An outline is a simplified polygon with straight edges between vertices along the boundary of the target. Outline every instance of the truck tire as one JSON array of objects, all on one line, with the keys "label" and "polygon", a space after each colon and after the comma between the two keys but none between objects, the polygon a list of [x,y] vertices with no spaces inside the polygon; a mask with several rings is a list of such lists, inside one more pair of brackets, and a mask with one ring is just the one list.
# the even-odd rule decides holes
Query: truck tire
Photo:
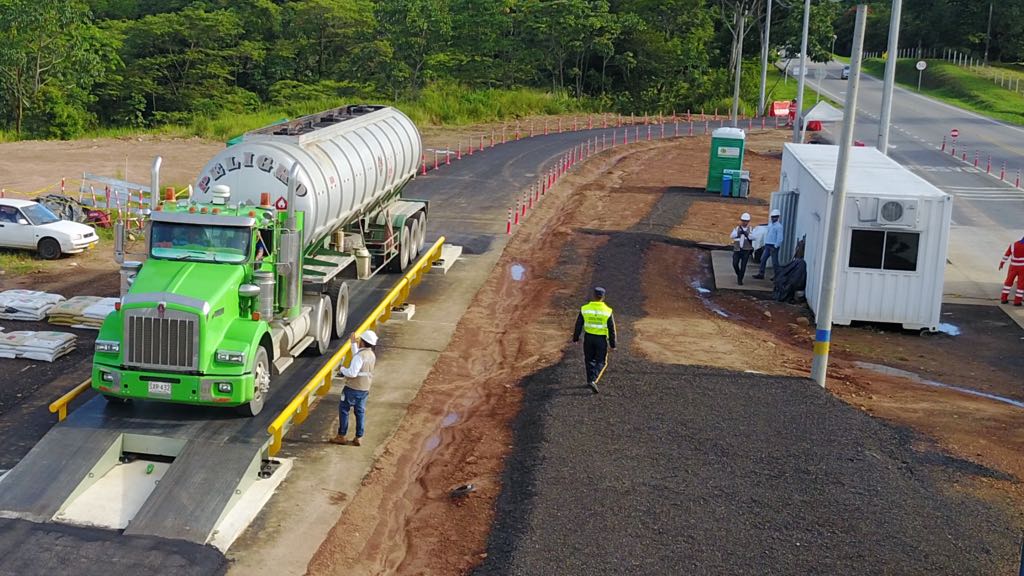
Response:
[{"label": "truck tire", "polygon": [[427,231],[427,214],[425,211],[418,214],[419,228],[419,233],[417,241],[417,255],[420,254],[425,246],[426,235]]},{"label": "truck tire", "polygon": [[333,311],[332,300],[329,295],[323,295],[322,300],[321,315],[319,320],[316,325],[318,333],[314,334],[315,340],[311,347],[316,355],[323,356],[330,350],[330,345],[334,327],[334,315]]},{"label": "truck tire", "polygon": [[249,403],[238,406],[237,411],[244,416],[251,417],[258,415],[262,410],[270,390],[271,370],[268,353],[263,346],[258,346],[253,366],[254,382],[254,387],[253,398]]},{"label": "truck tire", "polygon": [[62,251],[59,242],[53,238],[47,237],[40,240],[37,247],[37,251],[40,258],[47,260],[54,260],[60,258]]},{"label": "truck tire", "polygon": [[347,334],[346,329],[349,304],[349,288],[346,282],[338,279],[334,279],[328,285],[328,290],[333,309],[333,334],[335,338],[344,338]]},{"label": "truck tire", "polygon": [[410,234],[409,238],[410,242],[410,264],[415,263],[418,257],[419,253],[420,222],[418,217],[413,217],[410,221]]},{"label": "truck tire", "polygon": [[407,221],[403,227],[400,243],[399,252],[399,271],[404,272],[408,267],[410,263],[411,257],[412,246],[410,226],[411,223]]}]

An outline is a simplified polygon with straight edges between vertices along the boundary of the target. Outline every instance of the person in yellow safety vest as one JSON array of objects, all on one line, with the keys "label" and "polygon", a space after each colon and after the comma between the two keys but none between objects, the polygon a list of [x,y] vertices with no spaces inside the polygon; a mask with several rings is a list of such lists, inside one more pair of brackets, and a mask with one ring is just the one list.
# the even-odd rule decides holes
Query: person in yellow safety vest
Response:
[{"label": "person in yellow safety vest", "polygon": [[573,343],[578,342],[582,331],[584,338],[583,346],[587,380],[587,385],[595,395],[599,392],[597,384],[606,366],[607,353],[609,345],[613,350],[616,346],[616,335],[612,308],[605,304],[604,300],[606,292],[603,287],[595,287],[593,300],[582,306],[576,322],[573,338]]}]

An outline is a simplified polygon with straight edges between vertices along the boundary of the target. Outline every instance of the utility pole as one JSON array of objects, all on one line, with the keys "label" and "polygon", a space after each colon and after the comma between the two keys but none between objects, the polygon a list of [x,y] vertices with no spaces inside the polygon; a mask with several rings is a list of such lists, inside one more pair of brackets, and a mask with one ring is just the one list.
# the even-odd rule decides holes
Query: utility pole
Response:
[{"label": "utility pole", "polygon": [[738,37],[736,45],[736,62],[734,91],[732,109],[732,123],[734,127],[738,127],[738,116],[740,95],[741,83],[741,74],[743,51],[743,44],[744,26],[746,18],[746,5],[737,8],[737,25]]},{"label": "utility pole", "polygon": [[[828,218],[828,234],[824,250],[825,258],[822,284],[818,304],[814,353],[812,364],[812,377],[821,386],[825,388],[831,332],[835,288],[846,197],[849,158],[852,148],[860,76],[867,9],[867,4],[858,4],[851,57],[851,71],[844,109],[844,121],[840,143],[832,203]],[[890,52],[890,58],[895,56]]]},{"label": "utility pole", "polygon": [[986,42],[984,56],[984,63],[987,64],[988,63],[989,51],[991,36],[991,29],[993,13],[993,2],[990,1],[990,5],[986,38]]},{"label": "utility pole", "polygon": [[762,40],[761,65],[761,80],[759,94],[759,99],[758,112],[760,116],[764,117],[766,106],[766,90],[768,63],[772,5],[775,0],[766,0],[766,9],[764,34]]},{"label": "utility pole", "polygon": [[892,13],[890,22],[888,42],[888,53],[884,75],[884,81],[877,147],[884,155],[888,156],[888,147],[891,117],[892,101],[894,88],[897,59],[899,30],[900,26],[902,0],[892,0]]},{"label": "utility pole", "polygon": [[794,117],[793,138],[793,143],[802,143],[803,137],[803,133],[802,129],[803,119],[802,115],[803,109],[803,95],[805,84],[805,80],[807,69],[807,52],[811,4],[810,0],[805,0],[804,7],[801,46],[800,65],[798,78],[797,95],[797,109]]}]

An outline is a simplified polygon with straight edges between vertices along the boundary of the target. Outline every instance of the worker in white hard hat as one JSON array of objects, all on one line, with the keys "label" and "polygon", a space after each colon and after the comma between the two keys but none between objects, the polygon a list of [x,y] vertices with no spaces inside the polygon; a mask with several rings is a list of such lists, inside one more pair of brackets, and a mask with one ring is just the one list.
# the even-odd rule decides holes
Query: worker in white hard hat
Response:
[{"label": "worker in white hard hat", "polygon": [[779,267],[779,257],[778,253],[781,248],[783,240],[783,227],[780,221],[781,213],[777,208],[770,211],[770,219],[765,236],[764,250],[761,255],[759,271],[753,278],[762,279],[765,277],[766,265],[769,257],[772,259],[772,265],[773,275],[778,273]]},{"label": "worker in white hard hat", "polygon": [[752,231],[750,225],[751,215],[745,212],[740,217],[740,222],[738,226],[734,228],[731,234],[731,238],[733,242],[733,268],[736,274],[738,285],[743,285],[743,278],[745,274],[748,261],[753,250]]},{"label": "worker in white hard hat", "polygon": [[360,334],[352,333],[351,338],[351,360],[348,366],[339,368],[339,374],[346,379],[339,407],[339,424],[338,435],[330,440],[331,443],[342,445],[347,444],[348,420],[349,409],[354,412],[356,424],[355,437],[350,443],[355,446],[360,446],[364,431],[366,403],[372,383],[376,358],[374,350],[378,342],[378,338],[375,332],[368,330]]}]

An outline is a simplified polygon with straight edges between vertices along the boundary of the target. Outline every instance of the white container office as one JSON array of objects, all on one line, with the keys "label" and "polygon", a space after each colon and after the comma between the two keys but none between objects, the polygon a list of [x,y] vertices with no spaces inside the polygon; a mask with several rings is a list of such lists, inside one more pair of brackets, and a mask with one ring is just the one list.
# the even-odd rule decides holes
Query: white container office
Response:
[{"label": "white container office", "polygon": [[[935,331],[939,324],[953,198],[873,148],[853,147],[851,151],[844,219],[842,224],[833,320],[835,324],[847,325],[854,321],[864,321],[901,324],[905,329]],[[794,229],[796,241],[803,240],[807,267],[806,297],[812,310],[817,314],[824,269],[824,246],[830,221],[838,153],[838,146],[806,144],[786,144],[783,151],[780,192],[795,192],[798,196]]]}]

